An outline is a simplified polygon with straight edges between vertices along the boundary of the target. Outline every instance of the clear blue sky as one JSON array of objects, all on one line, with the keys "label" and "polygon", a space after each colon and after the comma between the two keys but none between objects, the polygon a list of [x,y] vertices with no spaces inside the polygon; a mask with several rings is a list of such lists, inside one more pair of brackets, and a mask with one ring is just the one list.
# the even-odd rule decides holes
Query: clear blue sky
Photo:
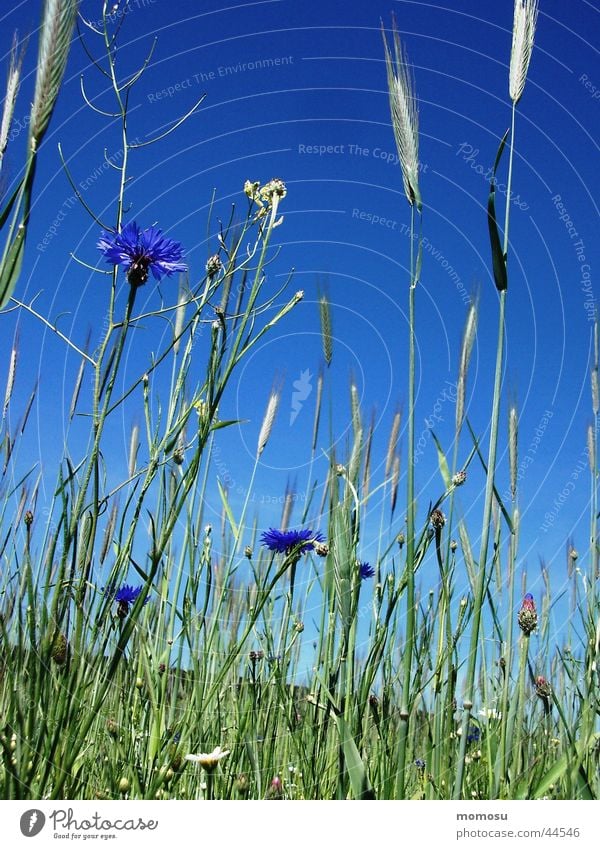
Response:
[{"label": "clear blue sky", "polygon": [[[268,282],[273,290],[295,269],[290,291],[303,288],[306,299],[239,371],[222,416],[250,420],[222,440],[222,456],[237,489],[247,484],[262,416],[274,378],[284,379],[281,409],[254,491],[262,526],[275,523],[287,479],[296,479],[300,497],[305,486],[315,391],[290,425],[292,385],[307,368],[316,380],[321,354],[316,296],[318,280],[325,281],[333,305],[335,428],[344,446],[349,374],[356,377],[366,420],[375,408],[378,425],[373,469],[380,479],[391,420],[406,394],[408,214],[390,123],[379,21],[389,26],[393,10],[414,68],[420,108],[424,233],[428,241],[417,299],[419,363],[416,438],[456,375],[459,344],[470,295],[480,292],[480,321],[469,386],[469,416],[480,434],[488,427],[498,307],[489,264],[485,176],[510,117],[507,85],[513,8],[511,0],[490,4],[467,0],[452,5],[374,0],[353,3],[277,0],[227,5],[186,0],[131,0],[121,39],[122,69],[135,69],[156,34],[159,44],[133,102],[130,134],[142,140],[169,126],[206,91],[203,106],[177,133],[133,158],[128,196],[133,217],[143,226],[155,221],[186,246],[192,281],[200,277],[207,255],[215,250],[214,232],[206,243],[206,209],[215,187],[218,213],[225,217],[247,178],[286,180],[285,223],[276,233],[282,251]],[[546,558],[558,591],[565,572],[565,542],[571,533],[583,558],[588,550],[589,475],[573,473],[585,459],[586,428],[591,419],[588,366],[600,254],[598,235],[598,138],[600,103],[600,63],[591,39],[599,24],[599,4],[578,0],[566,4],[541,0],[536,46],[518,116],[511,237],[504,400],[512,393],[519,405],[521,457],[530,456],[519,490],[523,523],[520,561],[539,590],[538,556]],[[104,281],[69,260],[70,249],[91,265],[97,262],[97,228],[71,200],[72,192],[60,166],[56,145],[60,141],[76,180],[85,183],[85,200],[111,222],[117,174],[102,167],[103,148],[120,157],[118,129],[83,106],[79,88],[80,73],[100,105],[108,105],[102,82],[75,42],[57,110],[43,146],[24,270],[16,295],[26,300],[41,292],[35,305],[81,346],[89,332],[98,340],[106,299]],[[78,361],[28,315],[0,316],[0,362],[6,363],[17,325],[21,350],[12,418],[38,379],[34,432],[22,461],[41,458],[48,470],[61,445]],[[16,109],[14,157],[9,147],[9,176],[16,176],[32,88],[41,1],[27,0],[0,14],[4,68],[14,28],[30,36],[23,89]],[[433,446],[430,439],[417,469],[421,515],[441,491]],[[474,473],[458,500],[474,529],[480,526],[482,477]],[[142,418],[129,408],[112,430],[116,455],[126,455],[131,425]],[[454,408],[446,399],[436,431],[449,450],[453,432]],[[139,298],[147,310],[159,304],[154,285],[147,285]],[[99,18],[100,0],[83,0],[82,11],[90,20]],[[379,524],[365,529],[364,552],[371,550]],[[502,455],[499,485],[507,490],[506,457]],[[163,295],[175,298],[175,283],[164,282]]]}]

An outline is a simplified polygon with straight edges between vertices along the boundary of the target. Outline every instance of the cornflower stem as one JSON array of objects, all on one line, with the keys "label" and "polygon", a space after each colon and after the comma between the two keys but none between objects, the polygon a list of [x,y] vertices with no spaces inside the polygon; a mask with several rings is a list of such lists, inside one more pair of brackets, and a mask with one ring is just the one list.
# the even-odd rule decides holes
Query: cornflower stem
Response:
[{"label": "cornflower stem", "polygon": [[525,703],[525,686],[530,636],[527,634],[522,634],[520,642],[518,692],[517,701],[516,718],[514,728],[509,729],[509,742],[516,739],[516,745],[514,749],[512,777],[515,783],[522,769],[523,743],[524,734],[523,729],[523,723]]},{"label": "cornflower stem", "polygon": [[513,646],[515,585],[515,566],[518,541],[518,530],[516,502],[513,502],[512,519],[515,533],[510,542],[508,560],[508,584],[509,588],[508,619],[506,634],[505,664],[503,672],[504,676],[502,691],[501,714],[504,719],[501,728],[500,747],[498,753],[500,767],[496,769],[495,786],[495,795],[499,796],[502,785],[507,781],[508,755],[509,740],[507,733],[507,723],[506,718],[508,717],[511,674],[514,650]]},{"label": "cornflower stem", "polygon": [[403,662],[403,680],[400,715],[400,735],[396,799],[405,799],[405,775],[411,695],[412,664],[415,640],[415,596],[414,573],[415,545],[414,446],[415,388],[415,291],[417,280],[414,246],[415,224],[415,207],[413,202],[411,206],[410,244],[409,328],[408,411],[408,429],[407,508],[407,571],[406,608],[407,614],[406,633]]}]

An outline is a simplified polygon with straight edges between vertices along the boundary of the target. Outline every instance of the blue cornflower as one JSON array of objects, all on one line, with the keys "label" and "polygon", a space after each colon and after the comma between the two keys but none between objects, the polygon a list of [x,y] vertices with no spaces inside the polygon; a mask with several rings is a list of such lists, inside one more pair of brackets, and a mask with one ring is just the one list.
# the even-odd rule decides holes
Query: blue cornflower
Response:
[{"label": "blue cornflower", "polygon": [[368,562],[358,562],[360,578],[361,580],[365,580],[371,578],[375,575],[375,569],[370,566]]},{"label": "blue cornflower", "polygon": [[471,725],[468,730],[467,741],[468,744],[475,743],[479,742],[480,738],[480,730],[478,726]]},{"label": "blue cornflower", "polygon": [[315,532],[310,529],[296,530],[279,530],[272,528],[262,533],[261,539],[261,543],[272,551],[277,553],[290,554],[293,550],[302,553],[313,550],[316,542],[323,542],[323,535],[319,532]]},{"label": "blue cornflower", "polygon": [[[113,597],[113,600],[118,603],[117,614],[122,620],[126,617],[132,604],[134,604],[142,590],[142,586],[135,587],[126,584],[116,590],[114,586],[105,588],[105,593]],[[147,597],[145,603],[149,601]]]},{"label": "blue cornflower", "polygon": [[162,230],[152,227],[141,230],[133,220],[118,233],[102,233],[97,246],[109,263],[125,266],[128,282],[133,286],[143,285],[148,279],[149,270],[157,281],[165,275],[170,276],[174,273],[187,271],[187,265],[182,262],[183,252],[181,244],[162,235]]}]

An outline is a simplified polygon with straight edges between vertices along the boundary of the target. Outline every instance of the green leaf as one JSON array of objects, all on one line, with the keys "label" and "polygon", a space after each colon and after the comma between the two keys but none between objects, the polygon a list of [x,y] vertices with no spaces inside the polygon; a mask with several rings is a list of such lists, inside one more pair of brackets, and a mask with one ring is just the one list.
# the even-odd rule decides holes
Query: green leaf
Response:
[{"label": "green leaf", "polygon": [[498,291],[503,291],[507,289],[507,280],[506,259],[503,250],[498,227],[497,222],[495,206],[495,178],[497,169],[510,131],[507,130],[500,143],[493,168],[490,192],[488,198],[488,224],[492,255],[492,261],[495,284]]},{"label": "green leaf", "polygon": [[579,786],[582,798],[589,798],[589,785],[586,774],[581,775],[581,764],[577,765],[577,760],[581,761],[586,750],[594,749],[600,739],[600,734],[594,734],[590,739],[580,740],[574,746],[575,751],[568,751],[552,766],[532,793],[532,798],[538,799],[547,794],[551,786],[557,784],[563,777],[568,769],[572,769],[575,763],[577,771],[575,778]]},{"label": "green leaf", "polygon": [[357,800],[361,800],[376,799],[375,795],[368,778],[365,766],[349,728],[344,719],[341,715],[334,714],[335,720],[338,727],[345,763],[353,793]]},{"label": "green leaf", "polygon": [[213,424],[210,429],[212,431],[228,427],[233,425],[246,423],[250,420],[223,420],[225,421],[220,421]]},{"label": "green leaf", "polygon": [[26,229],[24,224],[20,224],[15,237],[7,251],[0,267],[0,309],[2,309],[8,304],[16,285],[20,272],[22,264],[24,250]]},{"label": "green leaf", "polygon": [[6,205],[0,214],[0,229],[4,226],[23,184],[24,180],[21,179],[6,204]]},{"label": "green leaf", "polygon": [[446,490],[450,489],[452,481],[452,477],[449,468],[445,455],[438,439],[432,429],[431,435],[436,447],[438,458],[438,465]]}]

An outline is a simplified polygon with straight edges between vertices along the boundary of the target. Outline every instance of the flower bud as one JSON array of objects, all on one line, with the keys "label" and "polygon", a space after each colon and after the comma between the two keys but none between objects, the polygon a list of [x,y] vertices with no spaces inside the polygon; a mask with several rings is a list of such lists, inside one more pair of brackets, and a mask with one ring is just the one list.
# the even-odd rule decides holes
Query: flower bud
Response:
[{"label": "flower bud", "polygon": [[523,600],[521,608],[518,614],[518,622],[519,626],[525,635],[528,636],[534,631],[537,626],[538,621],[536,609],[532,594],[527,592]]},{"label": "flower bud", "polygon": [[430,515],[430,522],[432,526],[435,530],[440,530],[445,526],[446,520],[445,516],[441,510],[435,508]]},{"label": "flower bud", "polygon": [[214,276],[222,269],[223,265],[221,260],[218,254],[214,254],[207,260],[205,268],[207,276],[212,277]]}]

